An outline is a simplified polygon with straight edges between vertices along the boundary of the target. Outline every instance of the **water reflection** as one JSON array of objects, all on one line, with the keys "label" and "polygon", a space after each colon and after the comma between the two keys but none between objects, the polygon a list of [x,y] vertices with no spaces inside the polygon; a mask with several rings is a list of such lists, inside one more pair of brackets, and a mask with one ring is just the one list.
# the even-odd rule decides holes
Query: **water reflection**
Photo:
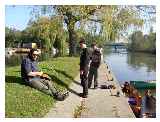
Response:
[{"label": "water reflection", "polygon": [[127,63],[134,68],[146,67],[147,68],[147,72],[156,71],[156,60],[155,55],[143,53],[131,53],[128,55],[127,56],[128,60],[127,58]]},{"label": "water reflection", "polygon": [[21,59],[27,55],[26,53],[17,54],[16,53],[12,54],[13,55],[9,54],[5,55],[5,64],[7,67],[20,65],[21,63]]},{"label": "water reflection", "polygon": [[120,49],[117,53],[113,48],[109,48],[107,47],[105,48],[104,49],[104,59],[111,68],[118,81],[122,84],[126,81],[137,80],[143,81],[148,80],[155,80],[156,78],[156,56],[152,54],[142,53],[135,53],[121,52]]}]

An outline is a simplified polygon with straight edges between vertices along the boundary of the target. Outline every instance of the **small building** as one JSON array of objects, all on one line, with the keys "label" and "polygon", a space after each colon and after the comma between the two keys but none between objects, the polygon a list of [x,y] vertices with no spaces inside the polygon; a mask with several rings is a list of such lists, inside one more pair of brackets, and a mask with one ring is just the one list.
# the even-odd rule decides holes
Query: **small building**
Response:
[{"label": "small building", "polygon": [[35,43],[23,43],[22,48],[37,48],[37,44]]}]

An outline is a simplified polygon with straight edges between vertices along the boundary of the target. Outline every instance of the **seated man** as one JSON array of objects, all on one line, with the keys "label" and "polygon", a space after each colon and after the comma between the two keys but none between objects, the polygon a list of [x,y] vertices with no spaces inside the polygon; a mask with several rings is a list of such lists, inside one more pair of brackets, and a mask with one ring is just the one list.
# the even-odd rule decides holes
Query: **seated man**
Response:
[{"label": "seated man", "polygon": [[50,95],[58,100],[62,101],[63,100],[70,94],[68,92],[64,93],[63,94],[58,91],[57,90],[53,85],[53,84],[50,77],[46,74],[45,74],[42,72],[38,71],[37,62],[37,58],[38,54],[39,54],[37,49],[31,49],[27,57],[22,60],[21,67],[21,74],[22,78],[26,83],[27,84],[34,88],[35,88]]}]

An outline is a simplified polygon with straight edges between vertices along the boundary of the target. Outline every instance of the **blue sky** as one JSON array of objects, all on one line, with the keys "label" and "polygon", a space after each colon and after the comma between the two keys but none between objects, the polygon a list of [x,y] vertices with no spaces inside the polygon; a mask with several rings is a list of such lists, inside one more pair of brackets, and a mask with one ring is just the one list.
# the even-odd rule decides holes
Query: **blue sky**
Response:
[{"label": "blue sky", "polygon": [[17,6],[5,6],[5,26],[15,28],[21,30],[25,29],[27,25],[30,18],[31,18],[31,14],[30,13],[32,9],[28,6],[24,6],[21,5]]}]

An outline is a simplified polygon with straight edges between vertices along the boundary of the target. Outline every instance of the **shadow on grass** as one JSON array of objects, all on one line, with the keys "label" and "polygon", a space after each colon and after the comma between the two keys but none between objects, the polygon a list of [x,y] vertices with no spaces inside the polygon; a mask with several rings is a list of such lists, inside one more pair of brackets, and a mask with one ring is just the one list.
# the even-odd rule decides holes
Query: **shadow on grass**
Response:
[{"label": "shadow on grass", "polygon": [[70,88],[69,88],[68,84],[67,84],[55,76],[54,75],[50,75],[52,79],[53,80],[58,84],[64,87],[69,91],[72,93],[73,93],[78,96],[79,96],[79,93],[74,90]]},{"label": "shadow on grass", "polygon": [[73,77],[69,75],[64,71],[58,70],[59,69],[54,69],[55,71],[62,74],[70,79],[75,83],[76,83],[76,84],[81,86],[81,84],[79,82],[75,81]]},{"label": "shadow on grass", "polygon": [[59,69],[54,69],[55,71],[62,74],[72,80],[74,80],[72,76],[68,75],[65,71],[57,70]]},{"label": "shadow on grass", "polygon": [[13,76],[5,76],[5,82],[10,83],[17,83],[22,85],[26,85],[26,84],[22,79],[21,77]]},{"label": "shadow on grass", "polygon": [[56,72],[61,74],[70,79],[75,83],[76,83],[76,84],[81,86],[81,84],[79,82],[75,81],[73,77],[69,75],[64,71],[62,71],[58,69],[54,69],[46,68],[47,67],[41,69],[50,70],[55,70]]}]

